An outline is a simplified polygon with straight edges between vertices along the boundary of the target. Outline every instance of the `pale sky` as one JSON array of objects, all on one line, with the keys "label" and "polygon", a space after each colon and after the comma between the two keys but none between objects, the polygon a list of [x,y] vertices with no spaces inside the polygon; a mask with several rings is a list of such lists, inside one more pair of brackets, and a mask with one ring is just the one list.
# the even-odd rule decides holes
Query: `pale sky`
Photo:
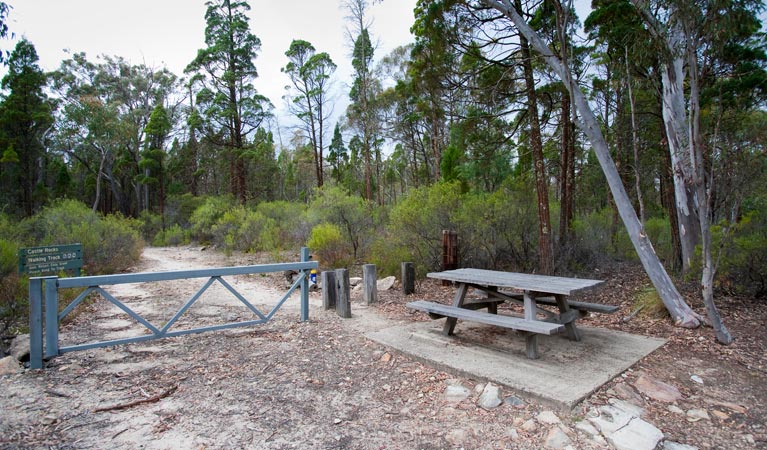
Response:
[{"label": "pale sky", "polygon": [[[62,60],[70,57],[63,51],[68,48],[72,53],[84,51],[93,62],[98,55],[120,56],[134,64],[143,64],[153,68],[166,67],[178,76],[183,76],[183,70],[204,44],[205,0],[4,0],[12,6],[8,19],[9,30],[17,38],[0,42],[0,48],[11,50],[23,35],[34,45],[39,55],[41,69],[48,71],[56,70]],[[348,86],[351,82],[350,48],[346,32],[346,11],[341,9],[339,0],[250,0],[250,28],[263,44],[255,63],[260,75],[255,84],[260,93],[270,98],[281,121],[286,121],[283,102],[284,86],[290,82],[279,70],[288,62],[284,54],[293,38],[310,41],[319,52],[328,52],[338,67],[335,76],[338,101],[334,116],[342,114],[346,106]],[[413,10],[417,0],[385,0],[370,7],[372,37],[380,42],[375,54],[376,61],[396,47],[413,41],[409,29],[413,22]]]}]

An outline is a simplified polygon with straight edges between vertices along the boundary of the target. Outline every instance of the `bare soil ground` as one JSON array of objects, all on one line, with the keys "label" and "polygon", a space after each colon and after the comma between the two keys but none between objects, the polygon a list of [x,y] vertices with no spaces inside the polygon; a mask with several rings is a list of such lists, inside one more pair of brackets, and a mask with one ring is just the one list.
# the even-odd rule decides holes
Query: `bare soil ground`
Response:
[{"label": "bare soil ground", "polygon": [[[68,353],[49,361],[46,368],[0,377],[0,448],[351,448],[358,449],[542,448],[551,426],[541,423],[529,428],[522,425],[548,407],[529,400],[517,408],[506,404],[488,411],[477,406],[478,392],[459,404],[446,403],[444,393],[450,379],[472,388],[487,381],[457,377],[393,352],[363,337],[365,331],[428,318],[422,314],[408,312],[403,304],[418,298],[451,298],[451,290],[427,280],[418,284],[417,294],[405,297],[396,289],[379,293],[379,305],[364,308],[353,295],[353,318],[344,320],[322,309],[319,294],[313,292],[310,322],[299,322],[298,296],[291,298],[268,324],[107,348]],[[588,275],[608,281],[591,301],[622,305],[618,315],[586,317],[587,324],[669,339],[667,344],[595,393],[570,413],[558,412],[574,448],[604,448],[573,427],[594,407],[605,404],[610,397],[628,396],[645,408],[645,419],[660,428],[668,439],[701,448],[751,449],[767,447],[767,346],[763,327],[767,320],[767,303],[742,298],[720,297],[718,303],[726,323],[737,340],[727,347],[714,343],[712,329],[687,330],[673,327],[669,320],[637,316],[627,322],[620,320],[632,312],[634,296],[649,283],[638,267],[627,265]],[[117,286],[109,291],[146,317],[162,324],[205,280],[186,281]],[[139,327],[113,306],[101,300],[85,306],[61,331],[64,344],[135,335]],[[160,271],[273,262],[267,255],[236,255],[228,257],[214,251],[191,248],[148,248],[135,271]],[[190,309],[178,327],[250,319],[247,310],[221,288],[212,288]],[[285,293],[283,273],[227,278],[248,299],[266,310]],[[641,373],[676,386],[684,397],[672,405],[641,396],[631,387]],[[710,418],[691,421],[684,412],[696,409],[705,410]],[[687,298],[697,311],[704,311],[693,290]],[[298,260],[296,255],[284,255],[282,261]],[[696,374],[704,384],[691,380]]]}]

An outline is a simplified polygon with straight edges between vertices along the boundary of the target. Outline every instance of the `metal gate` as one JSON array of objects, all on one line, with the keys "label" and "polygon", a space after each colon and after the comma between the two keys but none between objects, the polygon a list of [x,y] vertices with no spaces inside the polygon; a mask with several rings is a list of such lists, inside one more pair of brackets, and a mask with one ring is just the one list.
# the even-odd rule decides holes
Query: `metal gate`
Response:
[{"label": "metal gate", "polygon": [[[43,358],[48,359],[69,352],[138,342],[196,333],[267,323],[296,289],[300,288],[301,320],[306,322],[309,317],[308,293],[310,270],[319,268],[317,261],[309,261],[309,248],[301,248],[301,262],[242,266],[209,269],[92,276],[71,278],[45,277],[30,277],[29,291],[30,299],[30,368],[43,368]],[[149,330],[150,334],[106,341],[93,342],[63,347],[59,347],[59,326],[62,320],[90,294],[96,292]],[[181,306],[177,312],[161,327],[156,326],[134,311],[124,303],[104,290],[104,286],[132,283],[154,282],[195,278],[208,278],[207,282]],[[202,295],[206,290],[216,282],[220,283],[251,311],[258,319],[180,330],[172,330],[173,325]],[[248,274],[282,272],[288,270],[298,272],[299,276],[277,304],[268,313],[264,314],[232,287],[223,277]],[[69,288],[86,288],[65,308],[59,313],[58,290]]]}]

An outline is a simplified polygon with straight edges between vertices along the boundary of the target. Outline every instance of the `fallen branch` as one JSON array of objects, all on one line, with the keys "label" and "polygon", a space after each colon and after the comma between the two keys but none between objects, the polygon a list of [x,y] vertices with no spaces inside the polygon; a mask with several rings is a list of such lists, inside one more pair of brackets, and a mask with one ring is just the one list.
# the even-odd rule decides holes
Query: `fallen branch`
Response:
[{"label": "fallen branch", "polygon": [[158,402],[160,400],[173,394],[177,389],[179,385],[176,385],[161,393],[151,397],[134,401],[127,403],[104,407],[97,408],[93,410],[94,413],[98,412],[102,412],[125,409],[142,404]]}]

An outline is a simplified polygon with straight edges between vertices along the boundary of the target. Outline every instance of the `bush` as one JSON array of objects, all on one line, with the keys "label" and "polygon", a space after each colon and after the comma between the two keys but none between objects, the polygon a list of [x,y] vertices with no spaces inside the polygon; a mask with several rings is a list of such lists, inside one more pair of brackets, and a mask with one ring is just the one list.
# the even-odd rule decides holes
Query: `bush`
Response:
[{"label": "bush", "polygon": [[21,223],[19,228],[28,232],[28,239],[22,243],[26,246],[37,246],[78,243],[83,245],[84,270],[89,273],[112,273],[124,270],[138,261],[144,244],[139,232],[142,224],[138,221],[117,215],[101,216],[76,200],[64,200],[46,208],[36,215]]},{"label": "bush", "polygon": [[25,320],[28,312],[28,279],[18,277],[18,252],[20,248],[18,244],[4,239],[0,239],[0,336],[14,334],[18,331],[23,330],[26,326]]},{"label": "bush", "polygon": [[341,230],[337,225],[329,223],[321,223],[313,228],[311,234],[308,244],[316,259],[326,268],[343,267],[347,267],[354,263],[348,241],[344,238]]},{"label": "bush", "polygon": [[746,213],[743,217],[730,231],[732,235],[730,244],[722,246],[722,240],[726,238],[726,228],[722,225],[712,226],[712,245],[714,249],[723,248],[717,273],[717,279],[719,287],[751,295],[758,298],[767,297],[767,210],[763,207]]},{"label": "bush", "polygon": [[369,253],[369,247],[376,232],[375,227],[376,223],[374,206],[357,195],[349,195],[340,188],[336,187],[324,187],[315,191],[315,196],[308,211],[311,222],[315,224],[328,223],[336,225],[349,245],[351,259],[355,262],[366,258]]},{"label": "bush", "polygon": [[152,246],[176,246],[189,243],[188,234],[177,224],[158,232],[155,236],[152,242]]},{"label": "bush", "polygon": [[265,242],[263,244],[263,250],[279,250],[298,247],[304,244],[308,239],[311,231],[311,227],[306,217],[306,213],[307,209],[305,204],[282,201],[276,201],[274,202],[261,202],[256,208],[256,212],[266,218],[271,219],[270,226],[274,229],[269,231],[269,235],[276,234],[275,241],[271,246]]},{"label": "bush", "polygon": [[231,210],[234,206],[234,200],[229,196],[223,197],[208,197],[192,214],[190,218],[191,230],[191,238],[201,243],[210,243],[214,240],[213,228],[226,212]]}]

